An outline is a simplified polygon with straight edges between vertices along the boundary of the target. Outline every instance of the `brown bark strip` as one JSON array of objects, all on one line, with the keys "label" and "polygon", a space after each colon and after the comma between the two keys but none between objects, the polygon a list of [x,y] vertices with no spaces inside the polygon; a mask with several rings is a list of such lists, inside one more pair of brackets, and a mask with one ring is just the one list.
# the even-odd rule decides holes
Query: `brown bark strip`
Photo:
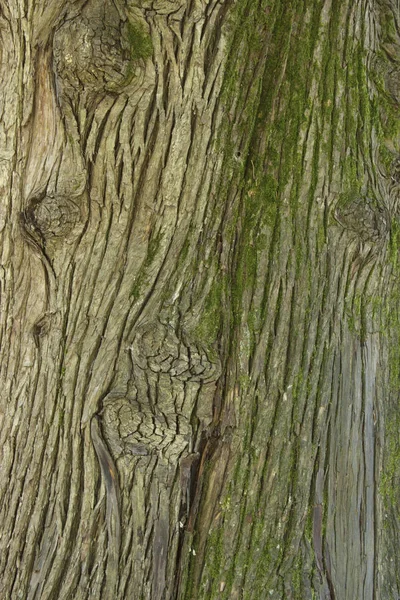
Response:
[{"label": "brown bark strip", "polygon": [[110,599],[115,595],[118,578],[118,569],[121,541],[121,523],[119,501],[119,495],[118,473],[110,454],[101,432],[101,427],[98,416],[93,416],[91,423],[91,437],[98,459],[100,468],[106,489],[107,514],[108,546],[107,567],[106,576],[105,597]]}]

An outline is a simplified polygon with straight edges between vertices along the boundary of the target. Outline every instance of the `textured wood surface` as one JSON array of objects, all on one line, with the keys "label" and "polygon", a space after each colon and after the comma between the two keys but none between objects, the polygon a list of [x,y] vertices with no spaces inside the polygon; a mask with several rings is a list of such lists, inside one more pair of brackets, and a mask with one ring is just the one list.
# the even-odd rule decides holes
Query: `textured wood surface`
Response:
[{"label": "textured wood surface", "polygon": [[0,597],[9,600],[138,600],[257,599],[391,600],[400,597],[399,520],[399,268],[400,16],[396,0],[154,0],[68,0],[0,0],[0,391]]}]

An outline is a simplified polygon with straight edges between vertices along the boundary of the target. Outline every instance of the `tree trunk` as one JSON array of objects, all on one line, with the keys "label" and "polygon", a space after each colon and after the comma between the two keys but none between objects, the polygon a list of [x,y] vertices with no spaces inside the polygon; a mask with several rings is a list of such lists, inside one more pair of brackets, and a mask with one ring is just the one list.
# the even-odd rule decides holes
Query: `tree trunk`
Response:
[{"label": "tree trunk", "polygon": [[399,277],[400,87],[400,22],[398,0],[40,0],[0,0],[0,170],[1,174],[0,365],[1,373],[0,596],[6,600],[140,600],[261,599],[390,600],[400,597],[399,410],[400,358]]}]

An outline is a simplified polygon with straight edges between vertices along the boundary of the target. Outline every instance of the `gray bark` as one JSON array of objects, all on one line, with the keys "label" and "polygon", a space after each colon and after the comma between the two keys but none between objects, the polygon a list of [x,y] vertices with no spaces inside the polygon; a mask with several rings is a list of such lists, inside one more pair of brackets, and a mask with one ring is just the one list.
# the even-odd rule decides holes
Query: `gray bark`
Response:
[{"label": "gray bark", "polygon": [[399,562],[399,336],[398,249],[400,54],[399,7],[396,0],[190,0],[87,0],[0,0],[0,187],[1,268],[0,273],[0,523],[0,597],[33,600],[134,600],[260,599],[389,600],[400,597]]}]

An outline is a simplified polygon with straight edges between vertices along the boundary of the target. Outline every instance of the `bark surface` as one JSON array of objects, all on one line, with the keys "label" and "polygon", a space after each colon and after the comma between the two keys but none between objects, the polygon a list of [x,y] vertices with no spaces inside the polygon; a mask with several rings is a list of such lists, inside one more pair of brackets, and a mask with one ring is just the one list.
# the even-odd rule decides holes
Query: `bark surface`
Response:
[{"label": "bark surface", "polygon": [[400,171],[400,18],[398,0],[40,0],[0,0],[0,380],[0,597],[9,600],[147,600],[254,599],[389,600],[400,598],[399,512],[400,410],[399,227],[398,210]]}]

